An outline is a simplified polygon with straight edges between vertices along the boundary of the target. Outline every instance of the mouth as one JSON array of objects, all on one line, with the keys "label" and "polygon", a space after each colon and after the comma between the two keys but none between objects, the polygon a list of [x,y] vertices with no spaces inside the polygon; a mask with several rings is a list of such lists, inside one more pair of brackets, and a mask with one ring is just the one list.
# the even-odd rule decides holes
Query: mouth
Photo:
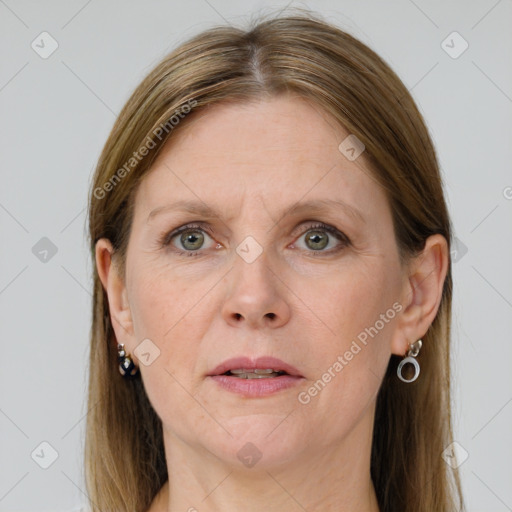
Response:
[{"label": "mouth", "polygon": [[271,357],[261,357],[254,360],[244,357],[240,357],[225,361],[209,373],[208,377],[217,383],[221,388],[231,392],[241,394],[246,397],[261,397],[281,391],[297,385],[304,378],[295,367],[281,360]]},{"label": "mouth", "polygon": [[261,369],[257,368],[253,370],[249,369],[236,369],[230,370],[221,375],[230,376],[243,379],[257,379],[274,378],[283,375],[288,375],[287,372],[281,370],[267,369]]},{"label": "mouth", "polygon": [[208,374],[209,376],[224,375],[245,379],[254,379],[275,378],[284,375],[288,375],[294,377],[302,377],[299,371],[293,366],[279,359],[269,356],[263,356],[255,359],[251,359],[247,357],[236,357],[225,361],[216,367]]}]

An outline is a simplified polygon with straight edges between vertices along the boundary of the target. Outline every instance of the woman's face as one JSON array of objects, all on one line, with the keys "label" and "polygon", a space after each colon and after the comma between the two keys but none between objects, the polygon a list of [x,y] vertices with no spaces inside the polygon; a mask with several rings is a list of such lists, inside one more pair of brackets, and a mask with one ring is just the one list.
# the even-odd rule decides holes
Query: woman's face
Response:
[{"label": "woman's face", "polygon": [[[189,124],[166,146],[137,190],[133,223],[127,252],[126,277],[122,290],[124,312],[114,324],[118,341],[124,343],[140,368],[147,394],[163,423],[167,447],[174,443],[188,446],[226,462],[250,465],[250,459],[265,467],[295,461],[358,436],[367,440],[373,420],[374,402],[392,352],[403,353],[407,340],[401,329],[399,311],[407,306],[408,281],[400,265],[390,210],[385,194],[370,174],[363,155],[339,145],[350,135],[314,106],[288,95],[249,104],[226,104],[213,107]],[[265,370],[288,370],[288,375],[265,374]],[[190,224],[189,230],[172,237],[174,231]],[[217,375],[231,368],[239,375]],[[245,362],[228,362],[234,358],[248,358]],[[280,361],[256,361],[270,356]],[[262,370],[244,375],[240,370]]]}]

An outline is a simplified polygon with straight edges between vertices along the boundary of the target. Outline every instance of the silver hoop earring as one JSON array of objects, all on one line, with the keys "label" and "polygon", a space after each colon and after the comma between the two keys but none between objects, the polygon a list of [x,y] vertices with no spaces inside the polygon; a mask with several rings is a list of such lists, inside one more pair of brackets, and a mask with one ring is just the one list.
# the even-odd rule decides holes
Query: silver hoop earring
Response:
[{"label": "silver hoop earring", "polygon": [[118,344],[117,351],[118,353],[119,371],[124,378],[128,379],[132,379],[137,375],[138,369],[131,358],[130,354],[127,354],[124,348],[124,344]]},{"label": "silver hoop earring", "polygon": [[[404,382],[409,383],[415,381],[418,377],[420,373],[420,367],[419,363],[416,358],[422,346],[422,339],[415,341],[415,343],[409,344],[409,348],[406,355],[399,365],[398,364],[397,373],[398,377]],[[402,370],[405,365],[409,363],[413,365],[415,370],[412,378],[408,379],[404,378],[402,374]]]}]

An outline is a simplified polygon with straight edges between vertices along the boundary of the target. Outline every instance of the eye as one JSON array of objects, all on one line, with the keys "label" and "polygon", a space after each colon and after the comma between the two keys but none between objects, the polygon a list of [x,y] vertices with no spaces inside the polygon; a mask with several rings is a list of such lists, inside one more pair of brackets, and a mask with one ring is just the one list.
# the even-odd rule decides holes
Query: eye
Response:
[{"label": "eye", "polygon": [[[319,253],[323,254],[336,252],[346,246],[349,245],[350,241],[348,237],[335,228],[331,226],[322,223],[318,223],[313,225],[309,225],[307,231],[300,236],[298,240],[304,237],[304,244],[305,248],[308,252]],[[328,250],[324,250],[327,246]],[[336,245],[335,241],[339,242]]]},{"label": "eye", "polygon": [[[212,233],[212,229],[209,225],[187,224],[173,231],[164,234],[159,241],[159,247],[164,248],[172,245],[174,251],[180,255],[189,256],[200,256],[203,250],[211,248],[214,241],[206,232]],[[349,245],[350,241],[347,236],[332,226],[322,223],[315,223],[307,226],[308,229],[299,236],[298,240],[304,237],[304,245],[299,247],[314,256],[334,253]],[[210,239],[210,246],[204,246],[206,239]],[[292,246],[298,245],[296,241]],[[218,249],[221,244],[217,244]]]},{"label": "eye", "polygon": [[211,229],[207,226],[193,225],[189,224],[165,234],[160,241],[160,246],[165,247],[172,245],[178,253],[188,256],[196,256],[200,254],[199,251],[202,249],[206,249],[209,247],[203,247],[206,238],[210,239],[213,243],[213,239],[205,232]]}]

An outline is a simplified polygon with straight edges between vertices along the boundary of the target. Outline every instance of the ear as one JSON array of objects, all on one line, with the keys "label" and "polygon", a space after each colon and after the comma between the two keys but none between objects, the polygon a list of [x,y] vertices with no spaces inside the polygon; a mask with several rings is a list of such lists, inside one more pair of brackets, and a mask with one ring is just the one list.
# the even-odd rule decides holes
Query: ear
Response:
[{"label": "ear", "polygon": [[118,271],[118,266],[115,261],[113,248],[111,242],[106,238],[102,238],[97,241],[95,248],[95,253],[96,265],[100,280],[107,294],[111,321],[116,337],[118,343],[124,343],[129,352],[133,344],[133,323],[128,301],[126,287]]},{"label": "ear", "polygon": [[408,345],[423,337],[435,318],[442,298],[443,287],[449,264],[449,254],[447,241],[440,233],[429,237],[426,241],[423,251],[411,261],[407,267],[407,274],[402,291],[401,302],[404,308],[398,318],[392,341],[392,352],[397,355],[404,355],[408,349]]}]

